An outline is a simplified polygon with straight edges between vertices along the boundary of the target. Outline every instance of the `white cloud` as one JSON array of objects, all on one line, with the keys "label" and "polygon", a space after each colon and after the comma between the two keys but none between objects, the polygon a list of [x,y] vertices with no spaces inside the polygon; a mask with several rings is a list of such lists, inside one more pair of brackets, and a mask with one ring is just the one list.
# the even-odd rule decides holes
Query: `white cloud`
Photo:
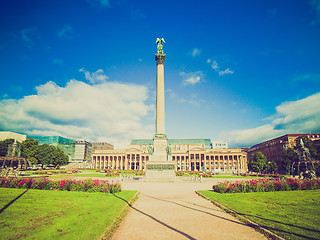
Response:
[{"label": "white cloud", "polygon": [[71,38],[72,32],[73,34],[73,30],[72,26],[66,24],[66,25],[63,26],[62,29],[59,30],[58,33],[57,32],[59,38],[64,38],[68,39]]},{"label": "white cloud", "polygon": [[106,82],[99,84],[91,85],[75,80],[70,80],[65,87],[61,87],[53,82],[49,82],[43,85],[37,86],[35,95],[30,95],[18,100],[14,99],[5,99],[0,101],[0,129],[4,129],[24,133],[28,135],[58,135],[77,139],[100,140],[108,141],[113,144],[122,143],[126,143],[133,138],[144,138],[152,136],[153,132],[153,125],[142,125],[143,118],[147,116],[153,107],[145,104],[148,94],[147,88],[143,86],[113,82]]},{"label": "white cloud", "polygon": [[193,48],[192,52],[191,50],[191,55],[192,57],[196,57],[201,55],[201,50],[197,48]]},{"label": "white cloud", "polygon": [[217,71],[219,70],[219,67],[217,61],[210,59],[209,60],[208,58],[207,63],[211,65],[211,68]]},{"label": "white cloud", "polygon": [[219,70],[221,69],[217,61],[216,60],[208,59],[207,58],[207,63],[210,64],[211,68],[220,74],[218,75],[221,76],[228,74],[233,74],[234,72],[235,71],[231,71],[230,68],[228,68],[224,70]]},{"label": "white cloud", "polygon": [[168,95],[170,99],[174,99],[176,95],[173,91],[172,89],[167,89],[166,92]]},{"label": "white cloud", "polygon": [[272,138],[286,134],[295,133],[318,133],[320,130],[320,109],[319,105],[320,99],[320,92],[300,100],[288,102],[283,103],[276,107],[276,114],[266,119],[273,120],[269,123],[259,127],[251,129],[231,131],[231,132],[221,134],[233,145],[238,146],[250,146],[267,140]]},{"label": "white cloud", "polygon": [[182,81],[184,85],[194,85],[200,83],[201,79],[203,76],[203,75],[202,71],[198,71],[196,72],[189,72],[191,73],[180,72],[179,75],[183,77],[183,81]]},{"label": "white cloud", "polygon": [[95,72],[91,73],[83,68],[79,70],[79,72],[83,72],[85,75],[86,80],[93,84],[100,83],[101,83],[105,82],[108,78],[109,77],[105,75],[103,70],[101,69],[99,69]]},{"label": "white cloud", "polygon": [[219,76],[222,76],[228,74],[233,74],[235,73],[228,68],[223,71],[219,71]]},{"label": "white cloud", "polygon": [[193,97],[190,99],[181,98],[180,101],[182,103],[187,103],[194,106],[199,107],[203,104],[205,103],[205,101],[201,99],[198,99],[194,97]]}]

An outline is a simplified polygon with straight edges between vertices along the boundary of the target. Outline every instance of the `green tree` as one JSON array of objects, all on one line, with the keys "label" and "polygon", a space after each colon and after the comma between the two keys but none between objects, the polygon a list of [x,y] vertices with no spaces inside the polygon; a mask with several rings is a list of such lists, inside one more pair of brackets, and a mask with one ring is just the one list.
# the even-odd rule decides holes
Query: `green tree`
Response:
[{"label": "green tree", "polygon": [[53,164],[56,166],[58,165],[61,166],[66,165],[68,163],[69,159],[68,155],[65,154],[61,149],[57,147],[56,151],[55,152],[55,156]]},{"label": "green tree", "polygon": [[41,164],[42,166],[51,164],[55,166],[59,165],[60,166],[65,165],[68,163],[69,159],[68,155],[65,154],[61,149],[56,147],[52,145],[45,144],[39,145],[38,141],[31,138],[26,140],[22,143],[22,157],[24,157],[28,158],[29,162],[33,164]]},{"label": "green tree", "polygon": [[45,165],[52,165],[56,166],[58,165],[60,166],[65,165],[67,164],[69,159],[67,155],[60,149],[54,146],[46,144],[44,144],[39,146],[37,151],[36,158],[38,159],[38,163],[42,164],[42,166]]},{"label": "green tree", "polygon": [[270,160],[267,164],[267,169],[268,173],[273,173],[278,171],[278,166],[276,162],[275,161],[271,161],[270,163]]},{"label": "green tree", "polygon": [[315,140],[313,143],[313,145],[317,153],[316,160],[320,160],[320,140]]},{"label": "green tree", "polygon": [[53,164],[54,154],[54,153],[56,149],[54,146],[50,145],[45,143],[46,144],[39,145],[37,150],[36,157],[38,159],[38,163],[43,165],[46,165]]},{"label": "green tree", "polygon": [[21,147],[21,157],[27,158],[30,163],[33,164],[38,164],[38,160],[36,157],[38,149],[39,143],[37,140],[31,138],[22,142]]},{"label": "green tree", "polygon": [[248,164],[248,167],[249,171],[258,172],[260,173],[266,169],[267,165],[267,159],[264,154],[260,153],[262,152],[258,152],[254,154],[253,154]]},{"label": "green tree", "polygon": [[0,141],[0,156],[7,156],[9,144],[10,145],[14,143],[14,139],[5,139],[7,140]]},{"label": "green tree", "polygon": [[298,154],[297,153],[294,149],[290,148],[286,149],[284,149],[283,152],[282,157],[283,167],[287,174],[290,174],[291,167],[294,162],[298,162],[299,160]]}]

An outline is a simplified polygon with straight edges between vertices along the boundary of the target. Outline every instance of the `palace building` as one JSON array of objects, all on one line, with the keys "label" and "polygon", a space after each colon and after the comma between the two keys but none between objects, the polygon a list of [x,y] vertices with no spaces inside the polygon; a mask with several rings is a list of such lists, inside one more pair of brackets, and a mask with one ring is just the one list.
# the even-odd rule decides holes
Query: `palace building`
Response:
[{"label": "palace building", "polygon": [[284,172],[283,161],[282,159],[284,150],[289,148],[293,148],[295,147],[297,142],[296,139],[300,137],[307,137],[313,141],[319,141],[320,139],[320,133],[315,133],[317,134],[287,134],[258,144],[253,146],[247,151],[248,153],[248,159],[250,160],[253,155],[258,152],[259,152],[263,153],[266,157],[268,162],[269,161],[273,161],[277,163],[280,172]]},{"label": "palace building", "polygon": [[[247,153],[239,149],[234,149],[214,148],[210,139],[168,139],[168,145],[171,147],[170,152],[172,159],[176,167],[176,171],[199,171],[222,172],[233,172],[238,173],[247,171]],[[153,139],[134,139],[128,147],[124,149],[94,150],[92,154],[92,168],[101,169],[135,170],[145,170],[146,162],[149,161],[149,146],[153,144]]]}]

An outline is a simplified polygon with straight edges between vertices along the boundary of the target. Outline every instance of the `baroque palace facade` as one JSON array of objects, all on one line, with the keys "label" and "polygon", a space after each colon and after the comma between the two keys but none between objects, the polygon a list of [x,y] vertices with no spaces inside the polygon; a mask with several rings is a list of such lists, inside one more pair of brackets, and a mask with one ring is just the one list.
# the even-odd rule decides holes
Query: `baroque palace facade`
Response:
[{"label": "baroque palace facade", "polygon": [[[168,143],[171,147],[171,158],[174,162],[176,167],[176,171],[208,171],[212,172],[216,171],[221,172],[247,172],[247,153],[239,149],[221,149],[213,148],[210,139],[168,139]],[[92,168],[99,169],[139,170],[145,170],[146,161],[149,161],[149,148],[153,143],[153,139],[134,139],[129,146],[125,149],[94,150],[92,154]]]}]

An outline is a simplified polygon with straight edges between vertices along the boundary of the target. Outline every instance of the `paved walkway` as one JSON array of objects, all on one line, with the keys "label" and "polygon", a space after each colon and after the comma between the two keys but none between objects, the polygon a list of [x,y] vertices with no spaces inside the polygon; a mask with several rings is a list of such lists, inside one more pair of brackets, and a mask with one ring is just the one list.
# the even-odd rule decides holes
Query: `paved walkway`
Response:
[{"label": "paved walkway", "polygon": [[262,235],[221,210],[210,202],[198,196],[194,191],[203,189],[204,190],[211,189],[212,184],[222,180],[213,179],[207,180],[206,178],[204,183],[192,183],[188,182],[168,183],[150,183],[142,182],[138,183],[130,182],[123,182],[121,183],[124,190],[136,190],[140,191],[139,199],[134,202],[127,215],[118,228],[112,238],[114,240],[127,240],[129,239],[150,240],[171,239],[169,240],[188,239],[246,239],[267,239]]}]

